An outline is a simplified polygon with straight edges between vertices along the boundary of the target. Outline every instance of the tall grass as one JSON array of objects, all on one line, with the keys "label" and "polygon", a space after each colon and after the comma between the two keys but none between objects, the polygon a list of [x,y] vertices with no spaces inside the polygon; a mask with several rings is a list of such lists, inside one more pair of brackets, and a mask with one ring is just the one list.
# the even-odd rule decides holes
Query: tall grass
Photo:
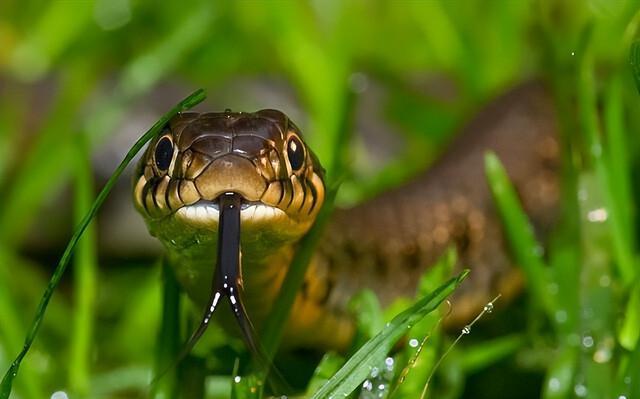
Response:
[{"label": "tall grass", "polygon": [[[209,108],[273,107],[272,102],[238,92],[230,82],[255,82],[283,95],[301,127],[334,181],[341,182],[335,201],[338,206],[361,201],[420,172],[444,147],[460,125],[493,96],[511,84],[535,77],[546,80],[553,92],[561,130],[563,175],[562,215],[548,243],[535,237],[498,159],[488,154],[486,171],[514,258],[525,273],[528,287],[525,304],[515,304],[514,313],[524,312],[526,323],[499,325],[500,314],[460,342],[442,361],[426,395],[443,398],[487,396],[482,379],[527,374],[522,390],[503,394],[551,398],[584,397],[640,397],[639,366],[640,297],[637,244],[637,202],[638,118],[640,46],[632,45],[640,14],[632,2],[568,1],[469,2],[387,3],[244,3],[196,1],[191,4],[96,1],[94,5],[36,1],[24,6],[11,1],[0,4],[0,65],[2,76],[0,106],[0,367],[7,368],[28,332],[28,343],[36,330],[27,328],[47,281],[52,258],[30,248],[30,237],[43,223],[46,202],[72,181],[76,200],[69,206],[74,215],[86,214],[92,183],[88,165],[95,150],[115,136],[125,119],[150,111],[160,114],[175,101],[174,87],[207,87],[213,95]],[[60,389],[85,397],[113,397],[124,392],[147,393],[153,369],[159,370],[175,352],[182,325],[174,286],[165,278],[165,307],[161,313],[159,269],[144,261],[121,259],[118,254],[98,255],[98,236],[90,235],[81,241],[71,288],[53,299],[32,352],[25,360],[13,387],[17,397],[43,398]],[[395,349],[392,377],[383,381],[363,373],[386,359],[359,357],[355,349],[348,355],[327,354],[318,366],[314,356],[277,359],[279,369],[294,376],[298,389],[310,395],[358,386],[363,378],[388,384],[383,397],[419,397],[432,370],[453,339],[436,327],[441,313],[431,313],[410,330],[407,343]],[[236,384],[231,364],[247,355],[237,341],[212,330],[213,353],[198,352],[155,389],[158,397],[184,388],[197,397],[259,397],[258,377],[244,374]],[[282,326],[311,250],[301,251],[262,340],[271,354],[277,351]],[[375,337],[375,330],[420,298],[403,299],[384,310],[364,294],[360,307],[369,315],[359,319],[359,345]],[[405,143],[389,153],[383,166],[374,160],[358,134],[373,126],[396,130],[393,141]],[[422,296],[430,294],[448,279],[449,254],[423,279]],[[187,374],[195,386],[206,380],[207,392],[180,386]],[[115,269],[105,266],[113,257],[129,265]],[[157,351],[149,350],[156,332],[162,337]],[[131,293],[123,302],[120,291]],[[376,107],[365,105],[377,97]],[[398,375],[407,369],[402,384]]]}]

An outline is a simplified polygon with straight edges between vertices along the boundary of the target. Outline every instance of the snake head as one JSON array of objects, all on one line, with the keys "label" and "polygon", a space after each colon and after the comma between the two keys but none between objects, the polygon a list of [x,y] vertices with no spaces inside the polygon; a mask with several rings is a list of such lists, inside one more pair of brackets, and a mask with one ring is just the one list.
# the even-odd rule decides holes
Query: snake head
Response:
[{"label": "snake head", "polygon": [[219,197],[225,193],[236,193],[242,197],[241,219],[244,232],[287,240],[297,239],[310,228],[323,202],[325,190],[323,179],[323,170],[316,157],[305,143],[298,128],[282,112],[274,110],[263,110],[253,113],[230,112],[212,113],[180,113],[170,121],[162,134],[151,142],[139,164],[135,177],[134,199],[138,211],[143,214],[151,232],[165,241],[180,228],[217,231],[219,218]]}]

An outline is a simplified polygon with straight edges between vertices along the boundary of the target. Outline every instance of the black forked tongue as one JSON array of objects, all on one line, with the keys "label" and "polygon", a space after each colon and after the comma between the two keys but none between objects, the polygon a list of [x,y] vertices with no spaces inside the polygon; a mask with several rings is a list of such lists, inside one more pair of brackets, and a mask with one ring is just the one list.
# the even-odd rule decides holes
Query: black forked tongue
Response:
[{"label": "black forked tongue", "polygon": [[187,355],[205,332],[221,299],[227,298],[241,331],[245,343],[263,370],[265,376],[269,374],[271,363],[268,357],[257,341],[255,331],[244,306],[242,295],[242,286],[240,232],[241,196],[234,193],[226,193],[219,197],[219,216],[217,261],[213,279],[211,295],[200,324],[187,343],[179,359]]}]

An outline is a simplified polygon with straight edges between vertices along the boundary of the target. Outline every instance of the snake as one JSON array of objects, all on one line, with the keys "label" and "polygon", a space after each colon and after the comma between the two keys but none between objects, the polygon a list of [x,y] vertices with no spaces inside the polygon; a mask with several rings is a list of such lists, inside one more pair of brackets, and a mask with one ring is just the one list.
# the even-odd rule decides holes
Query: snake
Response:
[{"label": "snake", "polygon": [[[511,90],[484,107],[466,124],[441,157],[423,173],[350,209],[336,209],[324,230],[286,323],[283,340],[284,346],[347,350],[356,331],[354,317],[347,307],[351,297],[362,289],[372,289],[384,306],[400,296],[414,295],[420,277],[449,247],[458,250],[457,268],[469,267],[472,273],[452,297],[452,313],[447,319],[448,324],[464,323],[498,293],[508,300],[521,291],[524,277],[512,258],[484,176],[483,161],[486,151],[493,151],[503,163],[538,234],[547,234],[557,217],[559,198],[559,153],[557,119],[549,94],[541,84],[529,83]],[[241,234],[241,269],[237,287],[243,292],[241,305],[251,317],[251,327],[260,330],[277,296],[299,243],[315,222],[327,194],[323,167],[298,128],[283,112],[267,109],[254,112],[187,112],[176,115],[146,149],[134,173],[133,196],[136,208],[143,217],[150,233],[163,243],[177,280],[192,301],[205,309],[212,303],[213,254],[219,253],[221,218],[227,198],[234,197]]]}]

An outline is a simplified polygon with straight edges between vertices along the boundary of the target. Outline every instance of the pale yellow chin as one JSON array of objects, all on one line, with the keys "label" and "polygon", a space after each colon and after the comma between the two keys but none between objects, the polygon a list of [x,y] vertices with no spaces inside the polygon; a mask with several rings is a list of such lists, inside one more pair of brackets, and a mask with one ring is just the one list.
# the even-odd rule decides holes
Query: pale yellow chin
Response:
[{"label": "pale yellow chin", "polygon": [[[177,219],[184,223],[196,228],[217,228],[220,213],[218,207],[211,203],[201,203],[183,207],[176,211],[175,215]],[[290,224],[290,218],[285,212],[278,208],[259,203],[251,203],[253,204],[243,206],[240,213],[242,225],[267,224],[277,223]]]}]

